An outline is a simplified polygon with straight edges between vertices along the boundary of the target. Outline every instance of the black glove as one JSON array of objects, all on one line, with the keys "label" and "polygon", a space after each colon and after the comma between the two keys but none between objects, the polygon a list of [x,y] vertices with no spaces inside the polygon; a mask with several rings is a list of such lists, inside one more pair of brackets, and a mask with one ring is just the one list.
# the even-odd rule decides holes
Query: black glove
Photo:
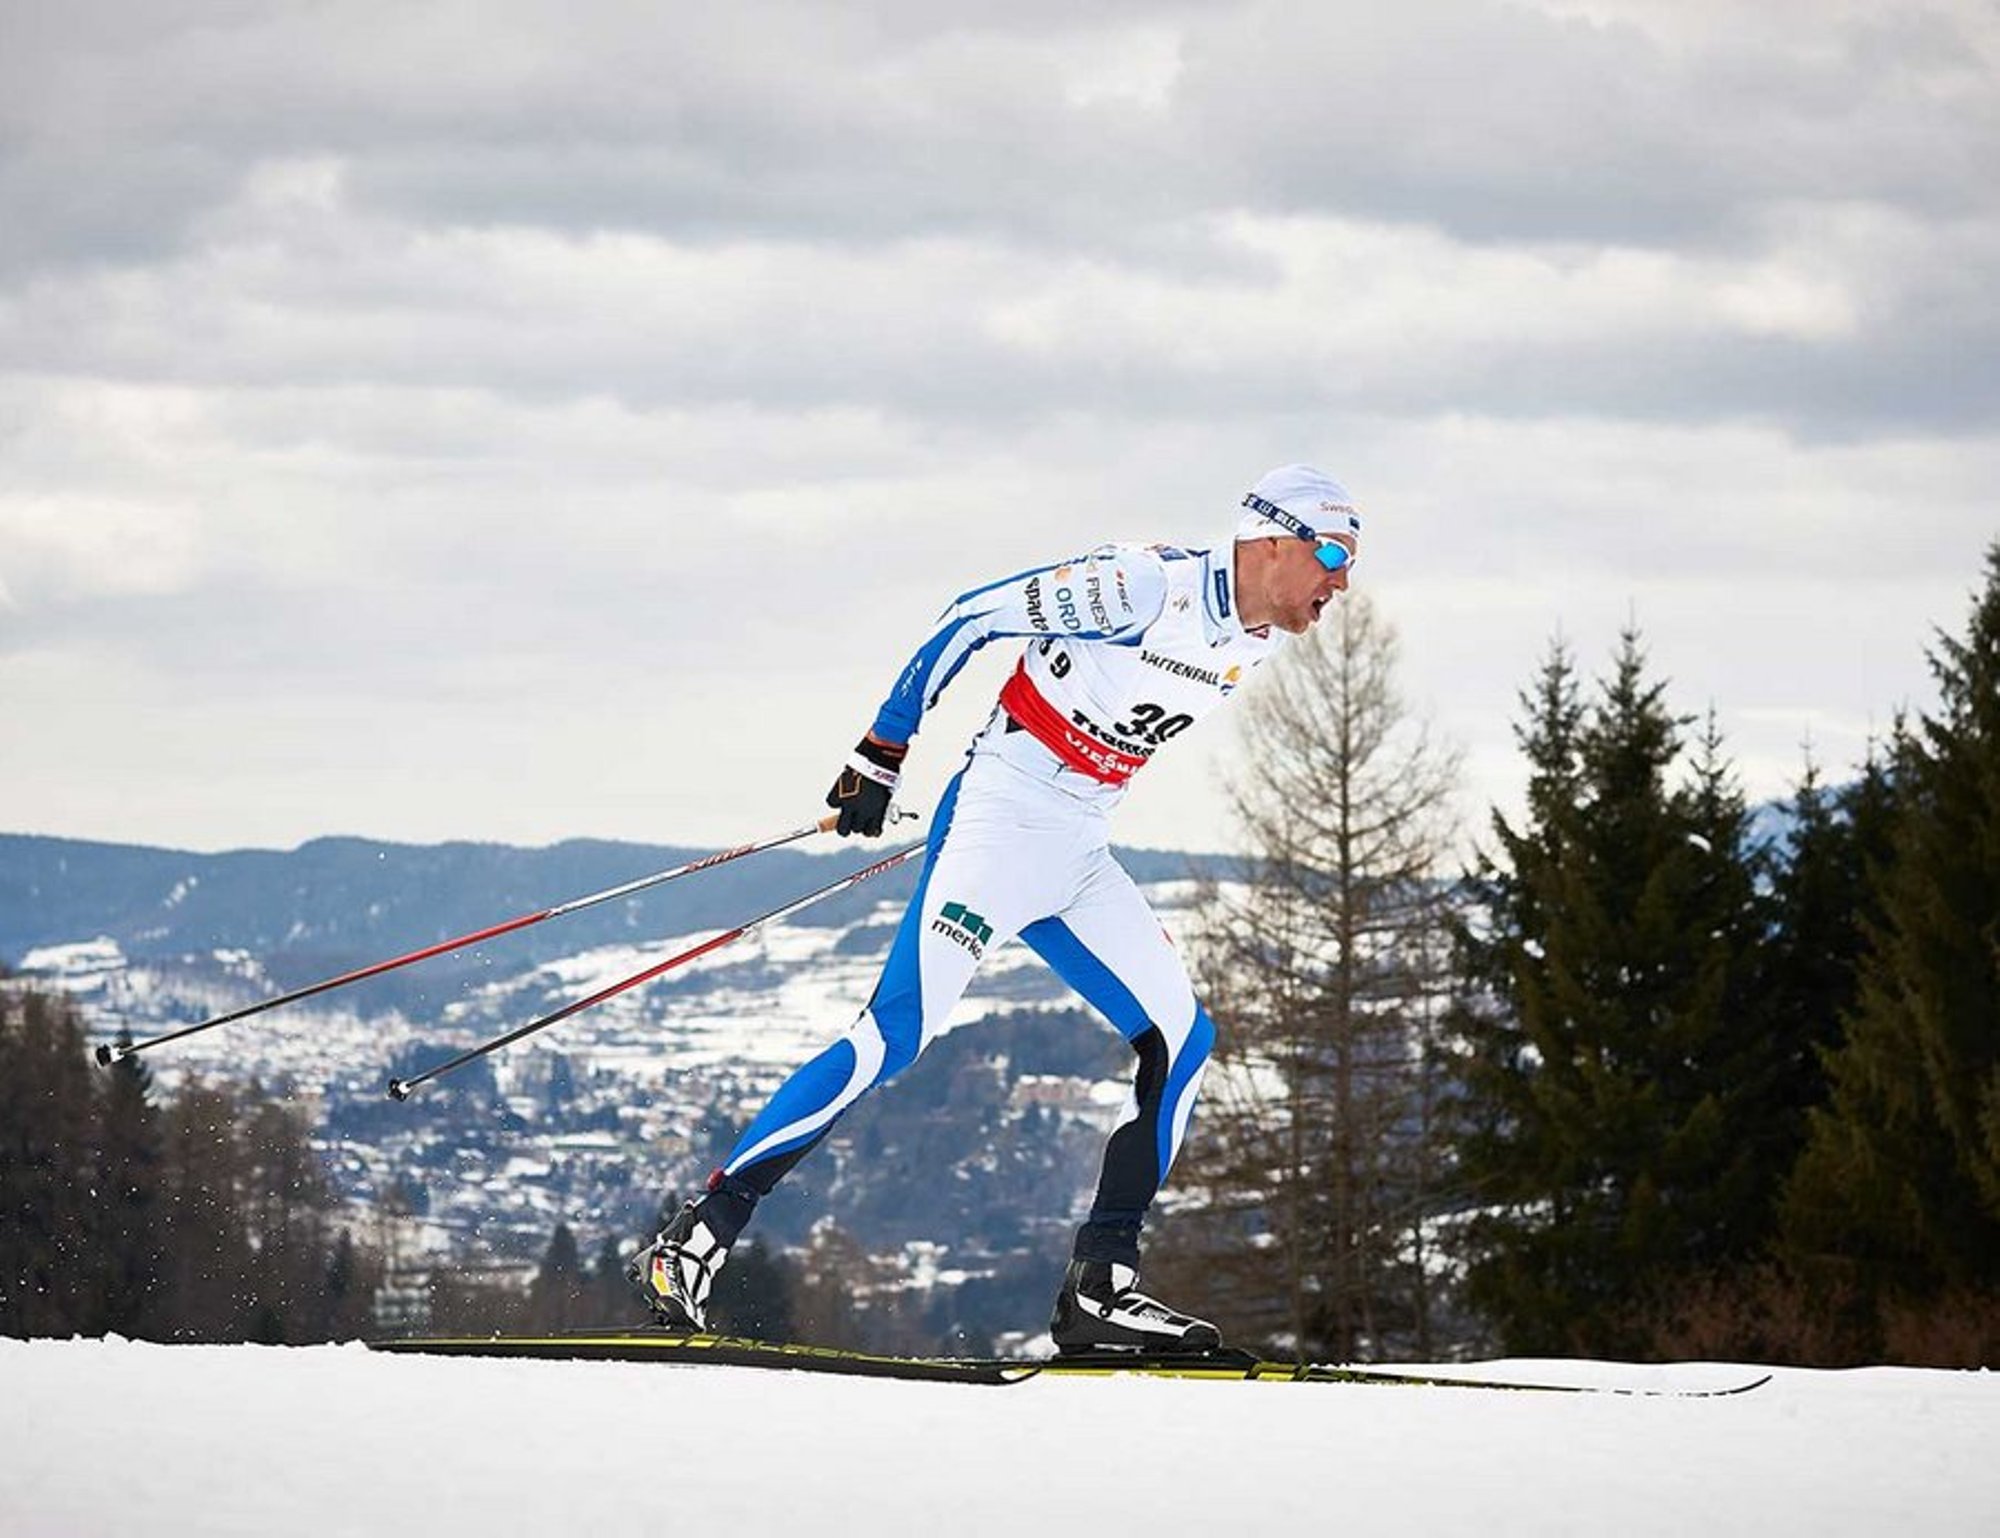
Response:
[{"label": "black glove", "polygon": [[826,804],[840,812],[836,831],[843,837],[858,833],[872,838],[880,835],[907,750],[907,744],[891,744],[870,734],[862,740],[826,796]]}]

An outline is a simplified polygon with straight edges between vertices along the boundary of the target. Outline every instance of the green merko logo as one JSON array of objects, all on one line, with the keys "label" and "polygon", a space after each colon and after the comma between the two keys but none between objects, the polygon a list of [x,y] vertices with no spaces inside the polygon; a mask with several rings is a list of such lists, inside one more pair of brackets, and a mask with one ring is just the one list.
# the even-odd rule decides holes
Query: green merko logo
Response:
[{"label": "green merko logo", "polygon": [[984,948],[993,938],[992,926],[979,914],[969,911],[963,902],[949,902],[942,907],[938,917],[932,924],[932,929],[966,948],[976,957],[982,956]]}]

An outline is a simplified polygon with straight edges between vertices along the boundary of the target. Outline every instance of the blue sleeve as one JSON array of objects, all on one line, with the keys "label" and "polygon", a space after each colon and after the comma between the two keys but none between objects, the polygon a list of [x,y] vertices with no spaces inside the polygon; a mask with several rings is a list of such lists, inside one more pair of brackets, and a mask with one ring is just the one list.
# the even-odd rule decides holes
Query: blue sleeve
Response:
[{"label": "blue sleeve", "polygon": [[1035,639],[1049,637],[1079,641],[1116,641],[1136,636],[1158,619],[1166,600],[1166,575],[1157,555],[1140,547],[1107,545],[1070,561],[1025,572],[965,593],[946,608],[883,702],[871,730],[878,739],[905,744],[916,734],[922,717],[978,648],[997,638]]}]

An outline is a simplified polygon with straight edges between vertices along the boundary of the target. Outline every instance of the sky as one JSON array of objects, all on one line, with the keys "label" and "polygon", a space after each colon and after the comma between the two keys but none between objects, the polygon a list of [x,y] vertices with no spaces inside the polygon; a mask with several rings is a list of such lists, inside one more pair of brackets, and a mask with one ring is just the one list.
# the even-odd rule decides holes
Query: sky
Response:
[{"label": "sky", "polygon": [[[1463,752],[1465,825],[1519,798],[1518,697],[1560,635],[1592,678],[1635,625],[1676,709],[1715,714],[1748,796],[1786,795],[1808,752],[1837,778],[1902,709],[1933,701],[1925,650],[1963,626],[2000,502],[2000,13],[1984,0],[1406,0],[1406,4],[899,0],[688,7],[606,1],[0,4],[0,829],[206,849],[289,845],[324,834],[545,843],[575,835],[719,845],[804,821],[938,610],[963,589],[1115,539],[1218,544],[1260,472],[1304,459],[1344,481],[1367,520],[1355,581],[1397,631],[1408,708]],[[1236,743],[1225,712],[1140,776],[1116,830],[1126,843],[1213,849],[1231,841],[1217,780]],[[919,735],[907,792],[929,804],[1010,663],[988,647]]]}]

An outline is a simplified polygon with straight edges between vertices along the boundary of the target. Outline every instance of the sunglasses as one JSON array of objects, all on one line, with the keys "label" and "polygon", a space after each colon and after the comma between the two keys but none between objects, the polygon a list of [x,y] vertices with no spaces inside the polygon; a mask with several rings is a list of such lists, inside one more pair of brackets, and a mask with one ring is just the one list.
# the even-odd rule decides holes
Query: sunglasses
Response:
[{"label": "sunglasses", "polygon": [[[1352,551],[1331,536],[1324,535],[1274,503],[1251,493],[1245,496],[1242,504],[1283,527],[1297,537],[1314,545],[1317,560],[1328,572],[1337,572],[1349,568],[1356,557]],[[1350,519],[1358,529],[1358,522]]]}]

